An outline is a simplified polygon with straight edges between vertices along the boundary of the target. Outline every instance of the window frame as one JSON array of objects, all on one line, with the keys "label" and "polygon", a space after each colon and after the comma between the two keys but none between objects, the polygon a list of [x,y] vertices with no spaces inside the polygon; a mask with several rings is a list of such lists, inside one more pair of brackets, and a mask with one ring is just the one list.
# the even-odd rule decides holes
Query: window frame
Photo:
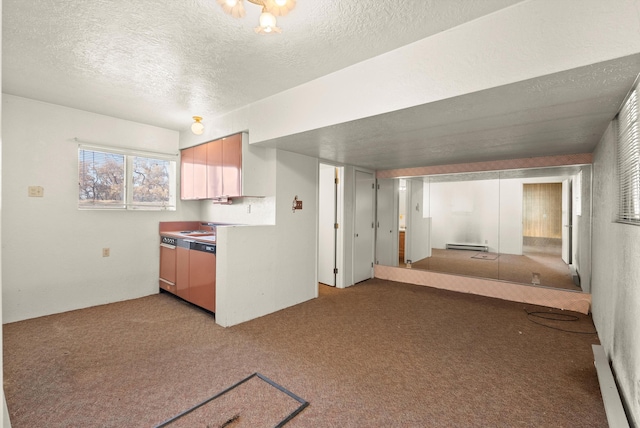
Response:
[{"label": "window frame", "polygon": [[[177,200],[178,166],[178,154],[154,152],[124,148],[81,143],[79,141],[77,149],[78,176],[78,186],[80,185],[79,181],[81,161],[80,153],[83,151],[89,151],[124,156],[123,170],[124,176],[124,187],[122,203],[112,204],[82,204],[79,193],[77,201],[79,210],[105,210],[128,211],[175,211]],[[136,157],[148,159],[168,162],[169,176],[169,203],[153,204],[142,204],[134,202],[134,181],[133,177],[134,173],[134,162]]]},{"label": "window frame", "polygon": [[638,89],[638,77],[625,98],[616,117],[615,125],[616,143],[616,165],[618,194],[616,222],[640,226],[640,93]]}]

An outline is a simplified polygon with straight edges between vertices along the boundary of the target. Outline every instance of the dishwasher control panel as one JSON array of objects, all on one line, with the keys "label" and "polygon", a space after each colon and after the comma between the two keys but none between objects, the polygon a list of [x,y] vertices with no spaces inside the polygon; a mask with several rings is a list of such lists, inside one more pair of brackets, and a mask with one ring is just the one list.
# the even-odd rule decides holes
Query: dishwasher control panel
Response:
[{"label": "dishwasher control panel", "polygon": [[177,238],[169,237],[165,236],[161,236],[161,243],[175,246],[177,243]]},{"label": "dishwasher control panel", "polygon": [[196,242],[191,242],[190,249],[192,250],[205,252],[209,253],[216,254],[216,245],[207,244]]}]

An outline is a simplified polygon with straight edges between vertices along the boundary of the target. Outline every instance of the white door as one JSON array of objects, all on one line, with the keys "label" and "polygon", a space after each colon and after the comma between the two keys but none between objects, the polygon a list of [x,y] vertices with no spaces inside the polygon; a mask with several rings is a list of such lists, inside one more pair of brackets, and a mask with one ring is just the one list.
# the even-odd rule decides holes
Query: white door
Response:
[{"label": "white door", "polygon": [[373,274],[374,232],[374,181],[373,174],[360,171],[356,171],[355,208],[354,261],[353,275],[354,273],[354,283],[363,281],[372,278]]},{"label": "white door", "polygon": [[376,237],[375,241],[376,249],[376,264],[388,266],[398,266],[398,179],[379,179],[377,184],[376,201]]},{"label": "white door", "polygon": [[562,257],[563,261],[568,264],[572,262],[571,258],[572,222],[572,193],[571,188],[572,184],[570,179],[566,179],[562,183]]},{"label": "white door", "polygon": [[337,222],[336,216],[337,212],[336,207],[336,167],[320,163],[319,168],[319,193],[318,216],[318,231],[319,235],[318,240],[318,282],[332,286],[336,286],[336,276],[334,269],[336,269],[336,230],[335,225]]}]

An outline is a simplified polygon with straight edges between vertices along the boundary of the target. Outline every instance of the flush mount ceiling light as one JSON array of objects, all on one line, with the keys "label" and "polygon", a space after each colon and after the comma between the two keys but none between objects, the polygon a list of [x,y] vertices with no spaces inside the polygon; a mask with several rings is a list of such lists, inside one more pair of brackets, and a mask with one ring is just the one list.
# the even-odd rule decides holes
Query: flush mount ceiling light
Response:
[{"label": "flush mount ceiling light", "polygon": [[[297,0],[246,0],[249,2],[262,7],[262,13],[259,19],[259,26],[255,28],[256,33],[262,34],[281,33],[282,29],[277,26],[276,20],[276,16],[283,16],[289,13],[295,6]],[[244,0],[217,0],[225,12],[236,18],[241,18],[245,16],[245,11],[243,3]]]},{"label": "flush mount ceiling light", "polygon": [[201,123],[202,117],[198,116],[193,116],[194,122],[191,126],[191,130],[195,135],[199,135],[203,134],[204,130],[204,125]]}]

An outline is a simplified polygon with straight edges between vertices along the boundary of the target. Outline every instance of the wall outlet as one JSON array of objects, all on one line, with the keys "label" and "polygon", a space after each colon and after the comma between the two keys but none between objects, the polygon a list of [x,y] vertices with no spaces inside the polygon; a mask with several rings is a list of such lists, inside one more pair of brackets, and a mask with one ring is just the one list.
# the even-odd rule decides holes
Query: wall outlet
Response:
[{"label": "wall outlet", "polygon": [[251,204],[248,204],[247,207],[247,213],[251,214],[249,213],[251,213]]},{"label": "wall outlet", "polygon": [[103,248],[102,251],[102,256],[105,257],[110,257],[110,248]]},{"label": "wall outlet", "polygon": [[31,197],[43,197],[44,190],[43,187],[39,186],[29,186],[28,189],[28,196]]}]

